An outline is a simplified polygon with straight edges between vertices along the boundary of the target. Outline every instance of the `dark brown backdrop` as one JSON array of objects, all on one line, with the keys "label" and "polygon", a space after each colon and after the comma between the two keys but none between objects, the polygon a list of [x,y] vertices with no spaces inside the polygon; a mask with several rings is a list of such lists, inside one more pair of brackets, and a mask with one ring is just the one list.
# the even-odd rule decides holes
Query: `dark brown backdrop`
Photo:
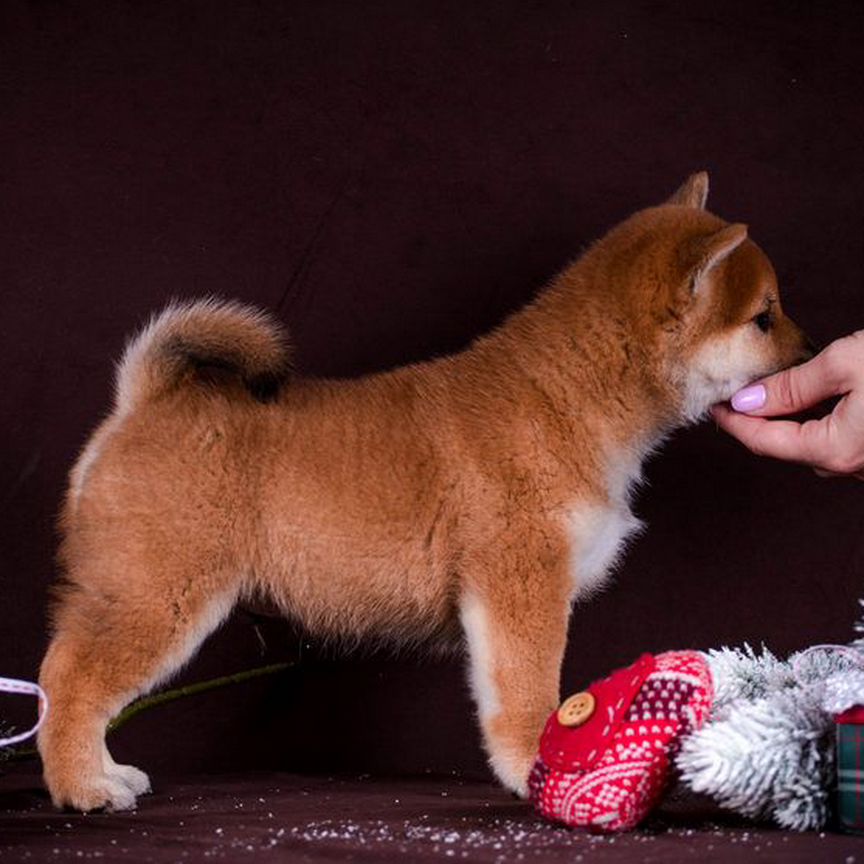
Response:
[{"label": "dark brown backdrop", "polygon": [[[353,375],[456,349],[522,302],[584,245],[634,209],[657,202],[693,169],[712,171],[712,210],[745,223],[777,264],[789,311],[822,343],[864,324],[861,211],[864,189],[860,54],[864,15],[858,3],[490,2],[55,2],[0,4],[0,229],[0,367],[4,375],[0,440],[0,674],[33,676],[44,648],[46,590],[52,578],[53,520],[68,465],[110,399],[112,367],[127,334],[170,297],[214,293],[264,305],[290,324],[303,373]],[[812,642],[848,639],[862,587],[864,486],[818,480],[805,469],[756,460],[707,424],[679,435],[650,466],[637,511],[651,524],[605,595],[576,611],[564,679],[573,687],[645,650],[765,641],[781,653]],[[459,662],[388,656],[342,657],[280,623],[263,624],[264,651],[248,617],[238,614],[182,676],[189,680],[301,654],[296,673],[156,711],[119,735],[118,756],[158,771],[254,766],[380,772],[485,771]]]}]

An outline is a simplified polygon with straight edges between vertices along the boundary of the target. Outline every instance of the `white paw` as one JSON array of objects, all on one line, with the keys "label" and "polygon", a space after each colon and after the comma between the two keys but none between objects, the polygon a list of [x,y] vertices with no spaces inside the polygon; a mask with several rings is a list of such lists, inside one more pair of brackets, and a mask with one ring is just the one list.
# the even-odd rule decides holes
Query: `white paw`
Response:
[{"label": "white paw", "polygon": [[99,775],[86,780],[79,778],[64,788],[50,782],[48,783],[54,804],[61,808],[67,806],[83,812],[88,812],[101,809],[112,811],[130,810],[135,808],[136,795],[126,784],[108,775]]},{"label": "white paw", "polygon": [[111,778],[120,782],[124,785],[136,796],[148,793],[152,790],[149,778],[146,773],[131,765],[121,765],[116,763],[107,770]]},{"label": "white paw", "polygon": [[521,798],[527,798],[529,793],[528,786],[528,777],[534,762],[534,755],[522,755],[506,749],[492,754],[489,760],[491,768],[502,784]]},{"label": "white paw", "polygon": [[105,785],[101,791],[104,801],[100,806],[108,810],[115,811],[130,810],[135,809],[136,803],[136,794],[124,783],[119,783],[111,778]]}]

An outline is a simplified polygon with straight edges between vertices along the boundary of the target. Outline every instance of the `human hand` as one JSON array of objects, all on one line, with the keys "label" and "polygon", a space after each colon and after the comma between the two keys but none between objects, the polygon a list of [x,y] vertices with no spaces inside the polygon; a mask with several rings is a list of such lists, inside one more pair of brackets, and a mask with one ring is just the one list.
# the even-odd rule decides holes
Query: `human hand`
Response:
[{"label": "human hand", "polygon": [[[719,404],[712,407],[712,414],[718,425],[749,448],[753,453],[810,465],[821,476],[853,476],[864,480],[864,329],[834,342],[808,362],[779,372],[741,390],[732,397],[731,404]],[[797,413],[834,396],[842,396],[831,413],[817,420],[797,421],[767,419]]]}]

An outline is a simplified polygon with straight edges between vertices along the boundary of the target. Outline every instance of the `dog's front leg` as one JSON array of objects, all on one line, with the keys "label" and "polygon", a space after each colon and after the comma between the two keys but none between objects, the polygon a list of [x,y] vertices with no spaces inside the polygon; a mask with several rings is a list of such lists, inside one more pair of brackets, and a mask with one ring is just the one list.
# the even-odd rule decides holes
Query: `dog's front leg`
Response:
[{"label": "dog's front leg", "polygon": [[469,656],[469,675],[490,764],[499,780],[519,795],[527,796],[527,782],[547,716],[558,705],[560,672],[566,641],[570,594],[565,549],[550,556],[548,544],[533,556],[525,547],[516,554],[488,562],[474,574],[478,577],[467,584],[462,597],[460,610]]}]

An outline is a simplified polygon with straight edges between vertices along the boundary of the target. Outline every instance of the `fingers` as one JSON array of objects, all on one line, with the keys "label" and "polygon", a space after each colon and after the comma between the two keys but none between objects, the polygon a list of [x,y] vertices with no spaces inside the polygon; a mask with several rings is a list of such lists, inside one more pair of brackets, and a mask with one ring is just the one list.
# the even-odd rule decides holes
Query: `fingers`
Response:
[{"label": "fingers", "polygon": [[[730,405],[715,405],[711,412],[719,426],[757,454],[810,465],[821,476],[853,476],[864,480],[864,330],[834,342],[808,363],[777,373],[735,394]],[[835,395],[843,395],[830,413],[818,420],[810,420],[803,423],[769,418],[796,413]]]},{"label": "fingers", "polygon": [[736,438],[755,454],[812,465],[823,465],[824,454],[832,451],[833,422],[830,416],[821,419],[798,423],[793,421],[771,420],[738,413],[723,405],[716,405],[712,410],[713,417],[721,428]]},{"label": "fingers", "polygon": [[731,403],[734,410],[756,417],[766,417],[788,415],[810,408],[830,397],[846,393],[851,385],[848,374],[849,368],[848,353],[837,341],[807,363],[786,369],[740,391],[733,396]]}]

